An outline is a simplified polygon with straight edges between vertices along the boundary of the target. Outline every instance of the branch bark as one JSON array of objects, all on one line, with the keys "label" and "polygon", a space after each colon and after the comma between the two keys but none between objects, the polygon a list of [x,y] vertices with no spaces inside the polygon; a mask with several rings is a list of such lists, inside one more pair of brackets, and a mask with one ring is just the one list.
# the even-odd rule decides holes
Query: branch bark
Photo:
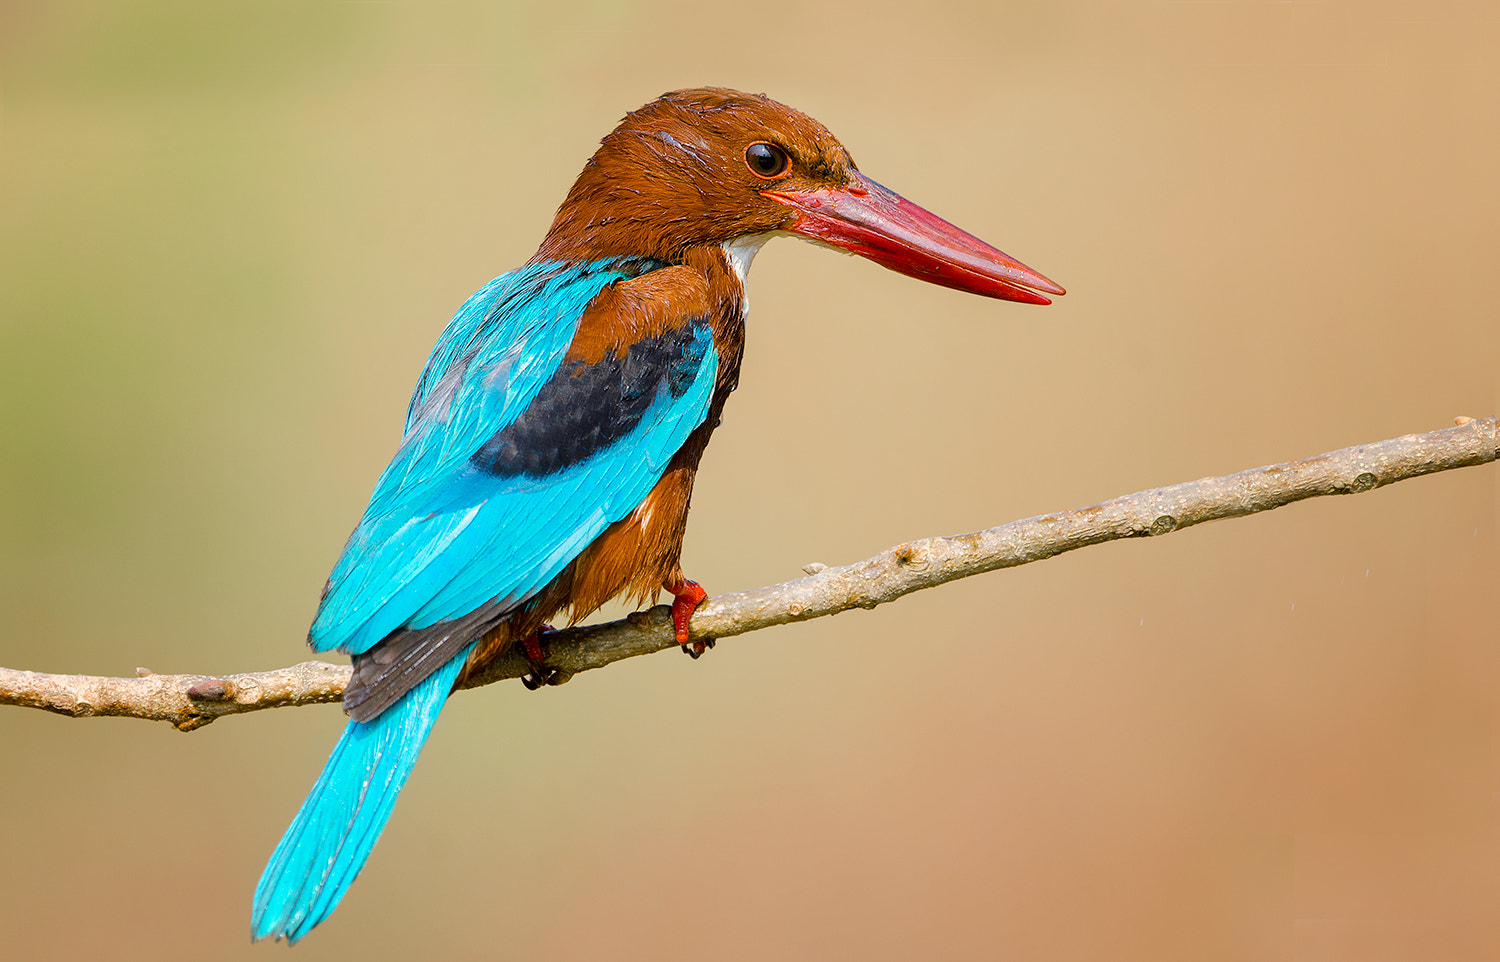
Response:
[{"label": "branch bark", "polygon": [[[1495,418],[1459,418],[1457,427],[1352,447],[1305,459],[1140,492],[1090,506],[1013,522],[971,534],[931,538],[898,545],[863,561],[843,567],[808,566],[809,576],[769,587],[720,595],[701,604],[690,625],[694,639],[720,638],[890,602],[912,592],[992,570],[1026,564],[1086,546],[1124,538],[1163,535],[1207,521],[1244,516],[1317,496],[1360,493],[1425,474],[1492,462],[1500,458],[1500,426]],[[338,701],[349,678],[349,667],[312,661],[272,671],[219,676],[160,675],[138,668],[136,678],[59,675],[0,668],[0,703],[33,707],[76,717],[112,715],[167,721],[180,730],[191,731],[223,716],[262,709]],[[615,622],[560,631],[548,637],[548,663],[563,681],[577,673],[675,646],[668,607],[659,606]],[[468,680],[463,687],[477,687],[528,674],[530,665],[514,651]]]}]

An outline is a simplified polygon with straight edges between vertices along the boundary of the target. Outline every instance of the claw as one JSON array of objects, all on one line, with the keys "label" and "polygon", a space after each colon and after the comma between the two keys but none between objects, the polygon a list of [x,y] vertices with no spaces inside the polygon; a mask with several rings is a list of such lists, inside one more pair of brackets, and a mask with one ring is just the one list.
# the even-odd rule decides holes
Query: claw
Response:
[{"label": "claw", "polygon": [[523,685],[529,690],[534,691],[544,686],[560,684],[567,680],[557,669],[548,668],[545,664],[545,654],[541,636],[545,633],[550,633],[556,630],[551,624],[544,624],[536,631],[520,639],[525,655],[533,670],[521,678]]},{"label": "claw", "polygon": [[708,638],[692,642],[681,645],[681,650],[695,660],[700,657],[706,650],[714,648],[716,644],[716,639]]}]

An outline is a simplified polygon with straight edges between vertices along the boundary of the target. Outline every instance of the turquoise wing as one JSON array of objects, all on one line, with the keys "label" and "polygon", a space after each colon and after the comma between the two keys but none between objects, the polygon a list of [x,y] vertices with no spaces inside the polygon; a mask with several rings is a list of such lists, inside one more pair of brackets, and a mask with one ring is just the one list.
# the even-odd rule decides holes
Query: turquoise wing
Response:
[{"label": "turquoise wing", "polygon": [[426,633],[405,657],[401,684],[363,711],[346,694],[346,707],[356,719],[371,717],[517,606],[538,592],[610,524],[628,515],[659,480],[673,455],[707,415],[719,363],[708,317],[683,317],[679,326],[632,344],[596,363],[563,362],[583,311],[606,284],[650,270],[650,263],[600,262],[581,266],[535,265],[494,280],[466,303],[445,331],[412,398],[403,445],[377,484],[368,509],[337,562],[309,636],[313,648],[363,655],[394,633]]}]

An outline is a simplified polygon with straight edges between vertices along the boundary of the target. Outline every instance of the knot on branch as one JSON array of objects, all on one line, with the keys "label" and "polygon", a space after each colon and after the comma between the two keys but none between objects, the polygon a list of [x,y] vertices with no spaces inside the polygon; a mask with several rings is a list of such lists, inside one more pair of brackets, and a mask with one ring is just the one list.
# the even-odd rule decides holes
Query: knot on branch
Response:
[{"label": "knot on branch", "polygon": [[898,546],[894,551],[896,561],[904,567],[919,571],[928,567],[930,551],[921,545],[913,545],[908,543]]},{"label": "knot on branch", "polygon": [[1174,531],[1178,526],[1178,522],[1172,515],[1161,515],[1153,521],[1148,530],[1149,535],[1156,536],[1168,534]]},{"label": "knot on branch", "polygon": [[233,700],[236,695],[236,689],[234,683],[227,679],[214,678],[201,682],[190,687],[187,691],[187,697],[193,701],[219,702]]}]

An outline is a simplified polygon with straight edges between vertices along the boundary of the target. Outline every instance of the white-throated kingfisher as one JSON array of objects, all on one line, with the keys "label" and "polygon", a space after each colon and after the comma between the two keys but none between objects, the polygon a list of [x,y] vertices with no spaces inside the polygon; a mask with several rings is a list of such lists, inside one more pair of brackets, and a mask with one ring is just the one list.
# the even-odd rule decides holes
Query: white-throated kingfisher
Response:
[{"label": "white-throated kingfisher", "polygon": [[255,892],[251,935],[297,941],[332,912],[367,859],[449,693],[462,677],[519,642],[536,666],[527,685],[548,681],[538,639],[548,620],[564,610],[575,623],[618,594],[644,603],[662,589],[672,593],[676,638],[689,651],[688,621],[705,592],[682,574],[680,553],[696,468],[739,374],[745,331],[745,277],[755,252],[774,235],[797,236],[851,252],[921,280],[1000,299],[1043,305],[1064,289],[1007,255],[864,177],[842,145],[818,121],[763,96],[707,87],[669,93],[628,115],[603,141],[565,198],[539,250],[525,265],[488,283],[461,307],[440,336],[409,403],[403,440],[328,580],[308,639],[313,649],[351,654],[354,673],[342,701],[351,721],[274,854]]}]

